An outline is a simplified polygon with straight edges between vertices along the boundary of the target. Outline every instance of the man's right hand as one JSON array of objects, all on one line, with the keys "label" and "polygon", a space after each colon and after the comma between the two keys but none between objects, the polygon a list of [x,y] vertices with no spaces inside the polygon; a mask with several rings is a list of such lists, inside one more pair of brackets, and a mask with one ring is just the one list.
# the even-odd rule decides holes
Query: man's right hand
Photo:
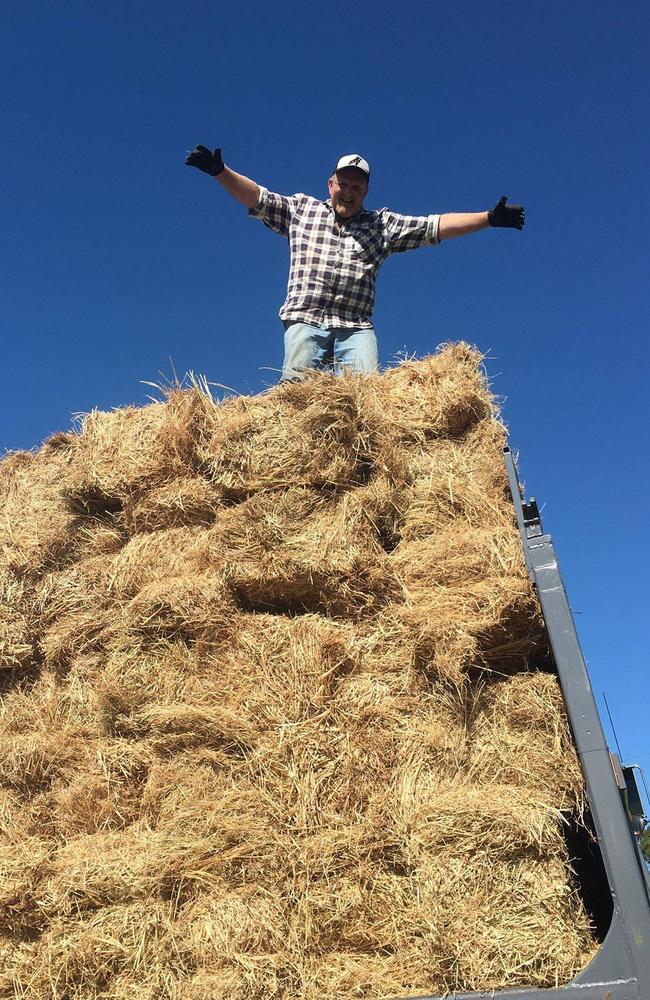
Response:
[{"label": "man's right hand", "polygon": [[185,164],[195,167],[211,176],[217,177],[224,169],[224,165],[221,153],[221,149],[217,148],[213,151],[202,145],[197,145],[188,155],[185,160]]}]

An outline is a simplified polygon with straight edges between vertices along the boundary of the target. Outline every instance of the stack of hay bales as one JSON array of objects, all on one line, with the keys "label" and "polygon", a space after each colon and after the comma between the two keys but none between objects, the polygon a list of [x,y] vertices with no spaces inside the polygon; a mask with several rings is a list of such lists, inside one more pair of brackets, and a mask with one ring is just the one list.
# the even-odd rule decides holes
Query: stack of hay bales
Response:
[{"label": "stack of hay bales", "polygon": [[3,696],[0,720],[0,987],[3,996],[89,1000],[235,1000],[373,998],[567,982],[595,949],[589,922],[573,883],[561,825],[582,807],[582,783],[555,677],[537,668],[545,656],[540,615],[526,574],[502,462],[503,433],[475,351],[461,343],[377,375],[340,378],[317,374],[262,394],[216,403],[197,390],[172,392],[164,403],[89,415],[78,433],[54,435],[37,453],[12,453],[0,465],[0,655]]}]

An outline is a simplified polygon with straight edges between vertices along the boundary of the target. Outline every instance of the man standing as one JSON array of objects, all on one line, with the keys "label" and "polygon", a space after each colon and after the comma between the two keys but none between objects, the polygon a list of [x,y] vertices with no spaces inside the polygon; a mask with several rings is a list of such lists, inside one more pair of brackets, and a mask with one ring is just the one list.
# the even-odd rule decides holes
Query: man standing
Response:
[{"label": "man standing", "polygon": [[286,196],[274,193],[224,165],[220,150],[198,145],[187,157],[185,162],[216,178],[231,196],[249,209],[249,214],[260,219],[266,226],[288,239],[290,248],[290,268],[287,296],[278,314],[285,325],[285,353],[281,380],[296,378],[303,370],[333,365],[335,372],[345,367],[359,373],[375,371],[378,366],[377,344],[372,322],[376,274],[388,255],[429,245],[437,245],[443,240],[476,232],[489,226],[522,229],[525,219],[523,206],[507,205],[505,196],[491,210],[477,213],[449,213],[419,217],[397,214],[385,208],[369,211],[362,206],[369,187],[370,168],[367,161],[357,153],[340,157],[328,181],[329,199],[325,202],[304,194]]}]

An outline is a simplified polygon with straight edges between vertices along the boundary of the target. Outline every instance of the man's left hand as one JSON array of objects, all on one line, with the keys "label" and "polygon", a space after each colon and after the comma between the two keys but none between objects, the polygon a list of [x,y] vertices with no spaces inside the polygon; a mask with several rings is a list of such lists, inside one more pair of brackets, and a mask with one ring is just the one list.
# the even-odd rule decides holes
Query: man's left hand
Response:
[{"label": "man's left hand", "polygon": [[523,205],[506,205],[507,197],[503,196],[497,203],[493,209],[488,212],[488,222],[490,226],[494,227],[515,228],[522,231],[525,222],[525,211]]}]

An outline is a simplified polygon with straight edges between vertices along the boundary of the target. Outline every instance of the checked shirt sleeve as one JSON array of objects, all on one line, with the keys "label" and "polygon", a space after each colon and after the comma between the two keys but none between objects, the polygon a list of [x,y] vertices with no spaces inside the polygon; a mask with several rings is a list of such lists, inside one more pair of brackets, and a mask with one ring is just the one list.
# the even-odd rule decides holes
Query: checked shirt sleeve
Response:
[{"label": "checked shirt sleeve", "polygon": [[423,246],[440,244],[438,232],[440,215],[432,215],[419,217],[403,215],[386,210],[384,210],[383,215],[384,229],[389,253],[403,252]]},{"label": "checked shirt sleeve", "polygon": [[260,186],[260,197],[256,206],[248,211],[249,216],[260,219],[267,227],[283,236],[288,237],[290,224],[299,202],[300,195],[286,196],[271,192],[267,189]]}]

